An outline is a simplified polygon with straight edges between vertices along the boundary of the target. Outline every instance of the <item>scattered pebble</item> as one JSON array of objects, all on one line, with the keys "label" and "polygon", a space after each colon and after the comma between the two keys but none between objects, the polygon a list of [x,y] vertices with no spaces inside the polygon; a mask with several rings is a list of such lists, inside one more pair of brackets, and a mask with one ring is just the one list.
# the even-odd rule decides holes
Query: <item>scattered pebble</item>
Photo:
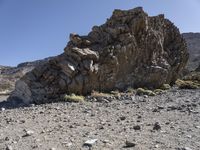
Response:
[{"label": "scattered pebble", "polygon": [[141,127],[138,125],[137,125],[132,128],[135,130],[141,130]]},{"label": "scattered pebble", "polygon": [[127,141],[126,140],[124,148],[125,147],[126,148],[135,147],[137,145],[133,142]]},{"label": "scattered pebble", "polygon": [[160,130],[161,128],[160,124],[157,122],[154,124],[153,130]]},{"label": "scattered pebble", "polygon": [[192,150],[192,149],[188,147],[184,147],[186,148],[183,148],[183,150]]},{"label": "scattered pebble", "polygon": [[92,145],[96,143],[98,139],[89,139],[91,140],[87,140],[83,145],[84,146],[92,147]]},{"label": "scattered pebble", "polygon": [[125,116],[121,116],[120,119],[122,121],[126,119],[126,117]]},{"label": "scattered pebble", "polygon": [[24,136],[22,137],[30,136],[34,134],[34,131],[30,130],[23,130],[26,132]]}]

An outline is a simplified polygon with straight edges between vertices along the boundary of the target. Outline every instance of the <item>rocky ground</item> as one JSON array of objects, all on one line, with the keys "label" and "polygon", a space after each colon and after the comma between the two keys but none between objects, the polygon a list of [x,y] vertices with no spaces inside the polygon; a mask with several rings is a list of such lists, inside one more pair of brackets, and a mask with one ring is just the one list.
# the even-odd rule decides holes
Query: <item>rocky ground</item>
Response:
[{"label": "rocky ground", "polygon": [[[114,99],[109,99],[98,102],[87,101],[82,103],[74,103],[64,102],[49,104],[37,105],[33,105],[29,107],[7,109],[3,102],[0,103],[1,110],[0,113],[0,150],[28,150],[30,149],[41,150],[111,150],[131,149],[140,150],[200,150],[200,89],[194,90],[179,90],[174,88],[163,94],[151,97],[145,96],[137,96],[133,94],[126,94],[121,97]],[[86,143],[87,140],[93,140]],[[6,98],[4,96],[1,101]]]}]

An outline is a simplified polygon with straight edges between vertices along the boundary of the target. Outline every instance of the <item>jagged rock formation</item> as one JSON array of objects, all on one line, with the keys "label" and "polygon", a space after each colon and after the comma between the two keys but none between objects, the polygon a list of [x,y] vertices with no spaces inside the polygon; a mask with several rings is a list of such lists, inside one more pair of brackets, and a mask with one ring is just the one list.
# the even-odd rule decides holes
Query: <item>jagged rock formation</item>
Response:
[{"label": "jagged rock formation", "polygon": [[17,80],[18,80],[28,72],[29,72],[34,69],[34,68],[47,62],[54,57],[49,57],[41,60],[37,60],[32,62],[26,62],[22,63],[15,67],[4,66],[0,66],[0,95],[3,94],[9,94],[13,89],[14,91],[14,86]]},{"label": "jagged rock formation", "polygon": [[28,73],[16,83],[16,88],[10,97],[16,99],[21,100],[25,103],[44,103],[59,100],[60,96],[65,93],[87,94],[93,90],[104,91],[108,91],[116,89],[123,89],[130,86],[135,87],[158,87],[165,83],[173,83],[177,78],[180,72],[184,67],[188,59],[188,55],[185,42],[178,30],[169,20],[164,18],[164,15],[150,17],[140,8],[136,8],[128,11],[116,10],[114,11],[110,19],[108,19],[106,23],[100,26],[94,26],[91,32],[86,36],[80,36],[77,34],[71,34],[69,43],[64,50],[64,53],[53,59],[41,66],[37,67],[32,71]]},{"label": "jagged rock formation", "polygon": [[200,64],[200,33],[184,33],[182,34],[187,43],[188,50],[189,54],[189,60],[187,66],[186,64],[186,69],[190,71],[194,71]]}]

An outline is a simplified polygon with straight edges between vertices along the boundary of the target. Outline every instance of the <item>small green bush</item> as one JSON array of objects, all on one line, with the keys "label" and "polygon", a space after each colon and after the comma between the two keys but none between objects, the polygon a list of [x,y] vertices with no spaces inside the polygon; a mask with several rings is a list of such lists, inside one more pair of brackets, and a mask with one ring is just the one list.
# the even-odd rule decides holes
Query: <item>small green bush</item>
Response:
[{"label": "small green bush", "polygon": [[157,94],[153,92],[154,91],[144,89],[142,88],[138,88],[136,92],[137,95],[142,95],[155,96]]},{"label": "small green bush", "polygon": [[64,98],[65,101],[74,102],[83,102],[85,98],[83,97],[85,96],[74,95],[76,94],[72,94],[70,95],[65,95]]}]

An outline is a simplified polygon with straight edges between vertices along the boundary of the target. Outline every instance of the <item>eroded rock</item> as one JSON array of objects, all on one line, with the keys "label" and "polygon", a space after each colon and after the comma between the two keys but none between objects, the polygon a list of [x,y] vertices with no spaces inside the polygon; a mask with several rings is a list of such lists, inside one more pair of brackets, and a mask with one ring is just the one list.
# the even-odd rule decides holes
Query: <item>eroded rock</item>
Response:
[{"label": "eroded rock", "polygon": [[26,74],[16,85],[15,91],[11,94],[10,99],[15,98],[20,99],[26,103],[45,103],[59,100],[61,95],[74,93],[84,95],[89,93],[93,90],[100,91],[109,91],[117,89],[122,90],[128,87],[144,87],[155,88],[167,83],[169,84],[175,82],[180,72],[184,67],[188,59],[188,55],[185,42],[176,26],[162,15],[151,17],[149,17],[141,7],[125,11],[116,9],[110,19],[103,25],[93,27],[91,32],[86,36],[80,36],[77,34],[70,34],[70,40],[64,50],[64,53],[52,59],[47,63],[35,68],[34,70]]}]

